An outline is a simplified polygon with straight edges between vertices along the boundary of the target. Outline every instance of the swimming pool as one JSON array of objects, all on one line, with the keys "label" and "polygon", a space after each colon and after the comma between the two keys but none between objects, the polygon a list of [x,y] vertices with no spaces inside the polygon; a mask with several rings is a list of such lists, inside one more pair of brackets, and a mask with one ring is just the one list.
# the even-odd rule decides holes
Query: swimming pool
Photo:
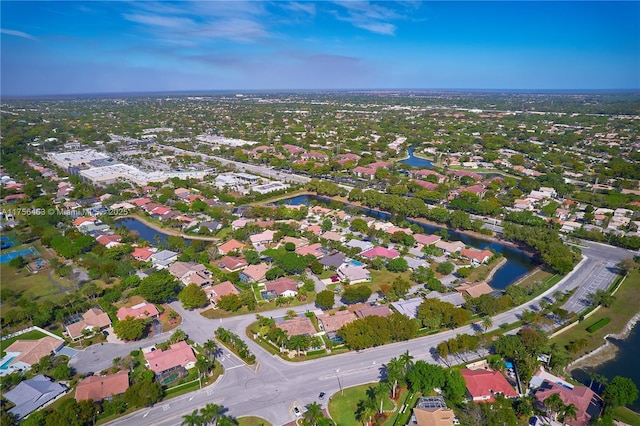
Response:
[{"label": "swimming pool", "polygon": [[10,357],[9,357],[7,361],[6,361],[1,365],[0,366],[0,370],[6,370],[10,367],[8,367],[12,361],[16,358],[16,356],[12,356]]},{"label": "swimming pool", "polygon": [[27,249],[9,253],[5,253],[1,255],[0,256],[0,264],[9,262],[15,258],[19,256],[21,256],[25,258],[31,255],[35,255],[36,254],[32,246]]},{"label": "swimming pool", "polygon": [[363,266],[363,263],[353,259],[351,259],[350,262],[352,265],[357,266]]}]

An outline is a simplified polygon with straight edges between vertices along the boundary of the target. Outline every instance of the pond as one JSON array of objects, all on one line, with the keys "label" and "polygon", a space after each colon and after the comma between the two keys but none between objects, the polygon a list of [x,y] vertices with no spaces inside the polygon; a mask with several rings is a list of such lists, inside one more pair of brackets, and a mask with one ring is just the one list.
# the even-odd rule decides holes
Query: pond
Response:
[{"label": "pond", "polygon": [[433,168],[432,162],[426,159],[421,158],[414,156],[415,147],[411,146],[408,150],[408,158],[405,159],[399,162],[413,167],[424,168],[429,168],[429,169]]},{"label": "pond", "polygon": [[[532,258],[523,251],[501,243],[483,240],[451,230],[447,230],[449,236],[449,240],[456,241],[461,241],[467,245],[473,247],[480,249],[491,249],[502,254],[507,261],[494,275],[489,284],[496,289],[504,289],[509,285],[516,281],[530,271],[536,266]],[[306,195],[302,195],[279,201],[278,204],[297,205],[304,204],[309,205],[313,200],[325,203],[335,202],[336,201],[320,196]],[[391,214],[367,208],[359,208],[362,213],[378,219],[387,220],[391,218]],[[408,222],[417,224],[423,229],[425,234],[432,234],[441,230],[441,227],[429,225],[407,219]],[[344,206],[351,207],[348,203],[340,203]]]},{"label": "pond", "polygon": [[[166,240],[169,235],[161,232],[150,227],[144,223],[134,218],[129,217],[127,218],[118,219],[115,223],[115,227],[124,227],[130,230],[138,233],[139,237],[153,245],[157,245],[166,242]],[[187,245],[190,243],[190,239],[182,238],[186,241]]]}]

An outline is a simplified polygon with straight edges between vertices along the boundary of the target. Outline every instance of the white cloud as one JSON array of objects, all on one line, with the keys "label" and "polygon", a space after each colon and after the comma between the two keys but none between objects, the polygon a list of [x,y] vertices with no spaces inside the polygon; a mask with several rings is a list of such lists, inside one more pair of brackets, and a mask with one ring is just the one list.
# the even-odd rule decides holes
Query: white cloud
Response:
[{"label": "white cloud", "polygon": [[5,29],[0,28],[0,33],[19,37],[31,40],[37,40],[36,38],[24,32],[15,30]]},{"label": "white cloud", "polygon": [[136,14],[125,14],[124,18],[130,21],[157,27],[181,29],[194,25],[194,23],[191,19],[178,17],[170,17],[154,15]]},{"label": "white cloud", "polygon": [[[410,3],[398,2],[345,1],[338,0],[333,3],[343,8],[343,14],[336,12],[336,19],[350,23],[355,27],[379,34],[388,35],[394,35],[398,26],[389,21],[408,19],[409,12],[401,13],[400,9],[405,9],[408,7],[412,7]],[[395,8],[385,7],[392,4]]]}]

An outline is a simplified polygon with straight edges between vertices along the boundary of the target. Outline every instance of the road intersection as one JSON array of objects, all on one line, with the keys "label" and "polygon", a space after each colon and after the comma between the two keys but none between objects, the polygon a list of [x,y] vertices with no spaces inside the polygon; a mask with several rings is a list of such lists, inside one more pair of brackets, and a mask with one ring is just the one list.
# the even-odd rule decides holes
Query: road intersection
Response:
[{"label": "road intersection", "polygon": [[[290,362],[270,354],[246,336],[246,328],[256,319],[254,314],[214,320],[204,318],[197,313],[184,310],[179,303],[175,302],[171,306],[182,315],[183,321],[180,326],[197,344],[211,339],[216,328],[221,326],[231,330],[243,338],[259,361],[259,366],[248,366],[224,348],[220,359],[226,371],[217,382],[203,389],[162,402],[153,407],[143,409],[111,422],[110,425],[180,425],[183,416],[208,403],[222,404],[232,416],[257,415],[277,425],[287,424],[294,419],[293,406],[303,407],[317,400],[321,391],[331,395],[347,387],[380,380],[386,362],[408,350],[415,359],[435,363],[442,363],[433,352],[438,343],[463,333],[474,334],[474,326],[470,325],[436,334],[374,348],[303,362]],[[587,293],[609,287],[615,276],[615,265],[623,258],[633,256],[633,252],[605,245],[583,242],[584,258],[577,267],[552,288],[529,302],[494,317],[492,329],[518,320],[524,310],[538,310],[540,300],[553,297],[554,292],[578,289],[564,305],[566,309],[576,312],[583,310]],[[95,371],[108,367],[101,364],[111,356],[123,356],[140,347],[141,343],[128,344],[106,344],[94,350],[90,348],[78,354],[70,363],[78,372]],[[167,339],[169,332],[144,342],[143,346]],[[301,313],[316,309],[312,304],[295,307],[296,312]],[[273,317],[284,316],[289,307],[267,313]],[[479,354],[468,354],[471,358]]]}]

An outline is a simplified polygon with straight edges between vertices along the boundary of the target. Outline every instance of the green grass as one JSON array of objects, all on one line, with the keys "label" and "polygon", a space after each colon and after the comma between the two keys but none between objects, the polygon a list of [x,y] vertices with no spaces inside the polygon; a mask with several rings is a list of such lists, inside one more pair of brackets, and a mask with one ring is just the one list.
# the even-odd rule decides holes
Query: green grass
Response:
[{"label": "green grass", "polygon": [[[361,426],[362,423],[356,420],[355,415],[357,409],[358,401],[369,398],[366,393],[368,388],[375,386],[375,383],[371,384],[367,384],[354,387],[346,388],[343,393],[338,392],[331,397],[328,408],[332,418],[338,426]],[[394,406],[393,402],[388,397],[383,404],[383,410],[391,410]]]},{"label": "green grass", "polygon": [[385,284],[391,285],[398,276],[407,281],[410,281],[411,272],[407,271],[402,273],[391,272],[385,269],[377,270],[370,270],[371,276],[371,283],[360,283],[369,286],[374,293],[380,290],[380,285]]},{"label": "green grass", "polygon": [[33,330],[26,333],[20,335],[0,342],[0,350],[3,351],[9,346],[17,340],[37,340],[46,336],[47,335],[37,330]]},{"label": "green grass", "polygon": [[604,343],[604,336],[609,333],[613,333],[620,332],[628,322],[638,311],[638,306],[640,306],[640,270],[635,270],[630,272],[616,293],[614,301],[609,308],[602,307],[595,313],[588,318],[588,323],[593,324],[600,320],[609,317],[611,321],[605,329],[601,329],[589,334],[587,330],[587,326],[584,321],[576,325],[555,337],[550,342],[565,346],[571,342],[581,339],[585,339],[586,343],[585,347],[579,351],[570,355],[575,359],[592,351]]},{"label": "green grass", "polygon": [[246,416],[248,417],[243,417],[237,418],[239,426],[272,426],[272,424],[266,420],[262,418],[255,416]]},{"label": "green grass", "polygon": [[[421,395],[421,393],[411,393],[407,388],[397,389],[399,393],[398,397],[397,408],[395,412],[385,421],[384,425],[388,426],[399,425],[406,425],[409,421],[410,417],[412,413],[412,409],[415,405],[418,399]],[[407,404],[404,413],[400,413],[399,409],[400,410],[404,404]]]},{"label": "green grass", "polygon": [[613,412],[613,418],[626,424],[631,425],[640,425],[640,414],[633,411],[626,407],[616,407]]},{"label": "green grass", "polygon": [[590,333],[592,333],[602,328],[608,324],[612,320],[608,317],[604,317],[606,318],[602,318],[585,329]]}]

